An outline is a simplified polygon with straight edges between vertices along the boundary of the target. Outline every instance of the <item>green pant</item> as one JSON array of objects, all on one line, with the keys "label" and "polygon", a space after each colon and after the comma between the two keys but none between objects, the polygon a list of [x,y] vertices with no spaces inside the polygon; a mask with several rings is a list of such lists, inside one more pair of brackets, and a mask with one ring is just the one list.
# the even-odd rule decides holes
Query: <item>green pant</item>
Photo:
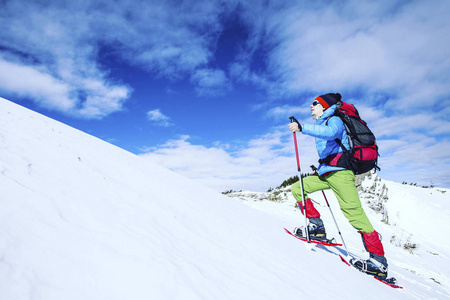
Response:
[{"label": "green pant", "polygon": [[[334,193],[338,200],[341,210],[352,226],[359,231],[366,233],[370,233],[374,231],[374,229],[366,215],[361,205],[361,202],[355,186],[355,176],[352,170],[344,170],[332,172],[327,176],[309,176],[304,178],[303,181],[305,199],[307,199],[309,194],[320,190],[331,189]],[[293,195],[298,202],[302,201],[301,189],[298,181],[292,187],[292,191]]]}]

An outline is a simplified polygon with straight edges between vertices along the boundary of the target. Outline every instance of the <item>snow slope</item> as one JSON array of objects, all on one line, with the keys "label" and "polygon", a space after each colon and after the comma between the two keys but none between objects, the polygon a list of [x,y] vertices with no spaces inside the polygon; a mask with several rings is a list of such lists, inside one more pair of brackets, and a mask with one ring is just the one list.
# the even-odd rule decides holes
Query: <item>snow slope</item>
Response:
[{"label": "snow slope", "polygon": [[[450,299],[450,242],[450,231],[446,230],[450,224],[450,190],[441,188],[425,188],[406,185],[384,180],[374,173],[364,176],[361,184],[360,197],[363,206],[369,218],[378,232],[383,235],[383,242],[390,269],[389,274],[397,278],[401,284],[408,287],[408,283],[415,287],[419,286],[429,292],[415,296],[420,299]],[[249,206],[287,221],[294,226],[303,225],[304,221],[303,217],[295,206],[295,201],[288,187],[264,193],[245,191],[228,193],[228,196],[238,199]],[[340,211],[337,200],[331,191],[324,191],[345,241],[352,255],[368,258],[368,253],[364,251],[360,237],[351,226]],[[321,192],[315,192],[311,197],[325,222],[328,235],[341,241],[332,217]]]},{"label": "snow slope", "polygon": [[[406,270],[401,265],[414,265],[417,260],[395,256],[396,263],[391,262],[390,274],[396,276],[406,289],[398,290],[387,287],[341,263],[334,253],[318,248],[309,250],[300,242],[284,233],[282,228],[296,225],[291,209],[283,216],[251,207],[193,182],[166,169],[98,139],[0,98],[0,299],[273,299],[439,299],[448,298],[450,294],[447,287]],[[439,244],[439,257],[448,265],[448,246]],[[360,241],[349,239],[348,244],[353,249],[361,248]],[[449,278],[447,268],[441,268],[445,278]],[[423,263],[423,272],[438,270],[429,270]],[[441,212],[448,217],[448,212]]]}]

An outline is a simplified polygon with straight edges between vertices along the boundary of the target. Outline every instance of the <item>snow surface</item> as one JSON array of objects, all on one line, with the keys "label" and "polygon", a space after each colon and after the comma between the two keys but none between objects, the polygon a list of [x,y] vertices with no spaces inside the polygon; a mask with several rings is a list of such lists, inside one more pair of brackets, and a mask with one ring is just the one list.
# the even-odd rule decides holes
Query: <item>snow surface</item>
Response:
[{"label": "snow surface", "polygon": [[[369,216],[380,233],[388,237],[384,242],[390,266],[389,273],[397,278],[404,290],[393,289],[341,263],[337,255],[343,248],[329,250],[316,247],[310,250],[301,242],[286,234],[282,227],[292,228],[303,223],[299,211],[294,208],[292,199],[280,202],[233,199],[96,138],[0,98],[0,299],[275,299],[445,299],[450,297],[449,244],[449,191],[444,189],[424,189],[388,182],[389,199],[386,203],[390,225],[380,222],[380,215],[371,210]],[[340,213],[332,194],[327,194],[350,252],[363,256],[361,239]],[[325,206],[319,208],[323,213],[329,235],[338,236]],[[412,254],[393,243],[403,244],[407,240],[420,246]],[[392,244],[388,241],[396,235]]]}]

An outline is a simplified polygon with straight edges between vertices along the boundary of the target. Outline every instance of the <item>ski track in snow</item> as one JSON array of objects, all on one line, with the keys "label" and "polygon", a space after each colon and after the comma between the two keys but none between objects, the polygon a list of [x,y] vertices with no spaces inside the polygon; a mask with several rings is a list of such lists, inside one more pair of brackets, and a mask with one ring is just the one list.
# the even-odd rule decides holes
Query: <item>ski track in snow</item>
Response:
[{"label": "ski track in snow", "polygon": [[[246,192],[242,199],[233,199],[98,139],[0,98],[0,299],[292,299],[442,299],[449,298],[449,255],[448,232],[429,232],[438,226],[445,229],[449,227],[449,194],[447,189],[423,189],[381,180],[388,189],[389,200],[385,204],[389,217],[389,225],[380,221],[380,214],[364,206],[377,231],[382,233],[390,266],[389,273],[398,279],[404,290],[392,289],[343,264],[336,254],[344,249],[306,249],[303,243],[286,234],[283,229],[303,225],[303,218],[295,207],[292,196],[287,193],[287,199],[279,203],[251,199]],[[350,252],[364,257],[360,238],[339,211],[335,197],[327,191],[327,196]],[[340,240],[321,194],[315,194],[315,199],[326,223],[328,234]],[[409,242],[418,245],[413,254],[394,244]],[[376,183],[375,177],[362,183],[369,186]]]}]

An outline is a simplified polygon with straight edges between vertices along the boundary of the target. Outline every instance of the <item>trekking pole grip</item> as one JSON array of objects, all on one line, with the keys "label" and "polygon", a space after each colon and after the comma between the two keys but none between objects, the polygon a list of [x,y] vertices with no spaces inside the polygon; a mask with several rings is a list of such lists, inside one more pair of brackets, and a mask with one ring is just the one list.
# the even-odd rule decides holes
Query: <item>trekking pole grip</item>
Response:
[{"label": "trekking pole grip", "polygon": [[297,119],[293,116],[292,116],[289,118],[291,122],[292,123],[296,122],[299,126],[300,128],[300,124]]}]

